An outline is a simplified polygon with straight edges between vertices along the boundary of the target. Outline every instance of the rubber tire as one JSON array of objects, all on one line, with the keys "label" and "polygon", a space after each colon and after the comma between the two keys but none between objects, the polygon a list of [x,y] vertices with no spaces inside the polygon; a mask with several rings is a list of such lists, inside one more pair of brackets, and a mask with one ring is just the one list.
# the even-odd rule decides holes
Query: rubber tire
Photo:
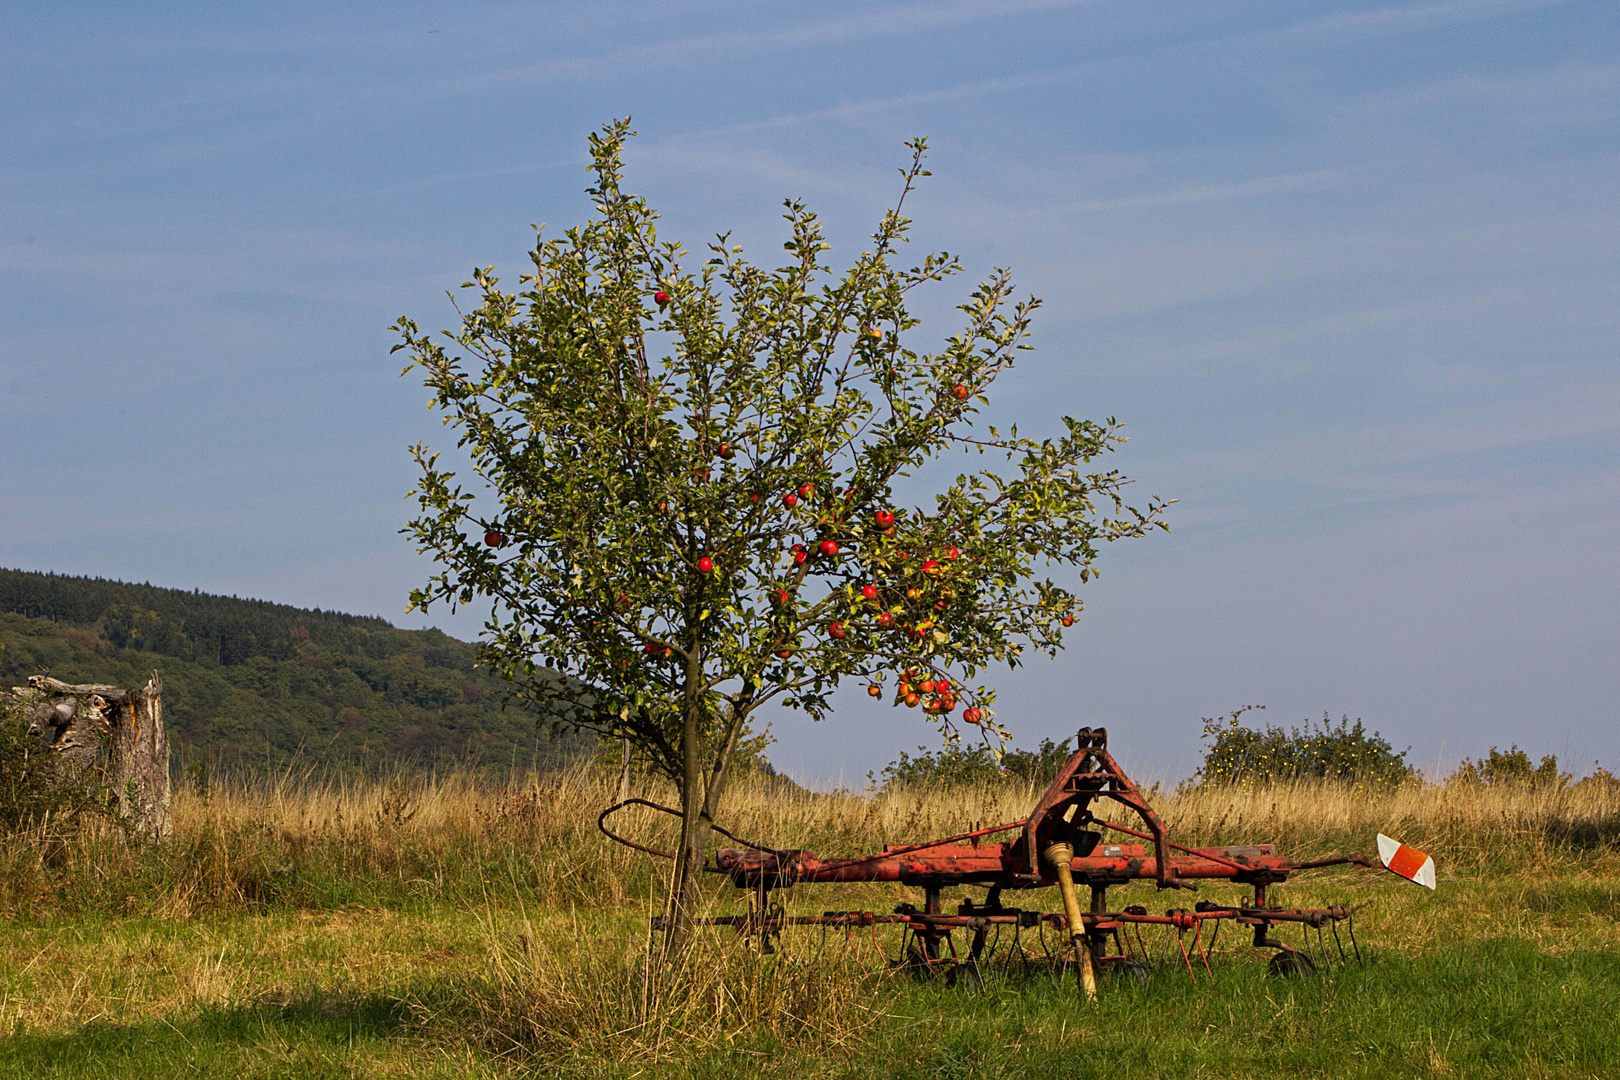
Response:
[{"label": "rubber tire", "polygon": [[914,943],[906,947],[904,966],[917,981],[931,981],[937,974],[935,965],[929,963],[923,950]]},{"label": "rubber tire", "polygon": [[1130,958],[1112,963],[1109,967],[1113,973],[1112,978],[1122,981],[1129,978],[1140,984],[1145,984],[1152,979],[1153,970],[1150,965],[1138,959]]},{"label": "rubber tire", "polygon": [[970,994],[982,994],[985,990],[984,978],[977,963],[972,961],[962,961],[947,973],[947,986],[959,988]]},{"label": "rubber tire", "polygon": [[1297,951],[1290,950],[1279,952],[1273,956],[1268,966],[1268,973],[1273,976],[1291,978],[1310,978],[1316,975],[1316,966],[1309,956]]}]

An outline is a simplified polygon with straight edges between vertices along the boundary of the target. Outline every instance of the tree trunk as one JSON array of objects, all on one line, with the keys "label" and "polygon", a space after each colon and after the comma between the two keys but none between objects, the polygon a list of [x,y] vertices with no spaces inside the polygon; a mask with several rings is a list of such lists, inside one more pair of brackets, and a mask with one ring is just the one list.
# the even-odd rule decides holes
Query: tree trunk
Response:
[{"label": "tree trunk", "polygon": [[630,796],[631,746],[628,736],[621,739],[621,767],[619,779],[617,802],[624,803]]},{"label": "tree trunk", "polygon": [[709,834],[708,821],[704,815],[704,793],[702,781],[702,750],[696,702],[688,701],[683,711],[681,736],[682,776],[681,789],[682,829],[669,896],[664,953],[666,963],[685,950],[701,897],[701,875],[704,862],[704,848]]},{"label": "tree trunk", "polygon": [[705,783],[703,775],[705,771],[698,719],[701,713],[694,702],[683,719],[681,740],[682,766],[681,800],[682,832],[670,894],[670,903],[666,920],[665,960],[672,958],[685,948],[701,898],[701,877],[705,863],[704,853],[728,775],[730,763],[747,716],[746,708],[734,707]]},{"label": "tree trunk", "polygon": [[30,676],[30,692],[35,699],[33,722],[53,729],[49,746],[73,767],[95,773],[114,801],[118,811],[138,835],[160,840],[170,834],[170,788],[168,743],[162,720],[160,679],[155,671],[145,688],[130,690],[102,684],[68,684],[46,676]]},{"label": "tree trunk", "polygon": [[167,837],[171,831],[170,803],[169,748],[163,723],[161,697],[162,683],[154,671],[146,687],[131,691],[116,713],[111,732],[105,776],[107,786],[116,795],[120,814],[142,835],[158,841]]}]

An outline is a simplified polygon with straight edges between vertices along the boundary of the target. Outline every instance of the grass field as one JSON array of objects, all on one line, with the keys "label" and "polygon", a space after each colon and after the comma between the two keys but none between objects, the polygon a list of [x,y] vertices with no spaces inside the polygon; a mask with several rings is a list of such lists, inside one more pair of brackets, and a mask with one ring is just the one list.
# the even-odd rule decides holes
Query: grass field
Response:
[{"label": "grass field", "polygon": [[[1383,873],[1344,867],[1303,875],[1274,891],[1285,904],[1350,903],[1366,960],[1302,981],[1268,978],[1262,957],[1227,933],[1214,951],[1214,979],[1165,968],[1146,983],[1106,983],[1099,1007],[1081,1005],[1070,982],[1008,966],[981,996],[918,983],[889,969],[898,933],[790,933],[780,954],[761,958],[728,931],[706,932],[686,968],[660,982],[646,966],[647,917],[658,909],[664,864],[606,842],[594,829],[594,809],[612,801],[609,783],[584,771],[481,790],[465,778],[338,787],[307,779],[178,795],[173,840],[159,850],[133,845],[104,821],[63,832],[47,828],[0,841],[0,1076],[849,1076],[1409,1076],[1594,1077],[1620,1074],[1620,793],[1596,783],[1561,789],[1416,787],[1381,793],[1314,786],[1195,792],[1157,802],[1175,837],[1193,843],[1272,842],[1298,857],[1371,850],[1379,830],[1435,853],[1441,888],[1432,894]],[[724,822],[737,834],[832,855],[1004,822],[1024,815],[1037,793],[1018,786],[864,796],[788,794],[762,786],[733,793]],[[792,911],[888,907],[916,891],[890,886],[798,886],[784,896]],[[1110,894],[1111,906],[1184,904],[1141,883]],[[741,895],[717,882],[715,910],[741,911]],[[1199,898],[1235,901],[1238,888],[1209,883]],[[632,822],[641,839],[654,839],[661,822]],[[1032,904],[1056,911],[1056,894],[1035,893]]]}]

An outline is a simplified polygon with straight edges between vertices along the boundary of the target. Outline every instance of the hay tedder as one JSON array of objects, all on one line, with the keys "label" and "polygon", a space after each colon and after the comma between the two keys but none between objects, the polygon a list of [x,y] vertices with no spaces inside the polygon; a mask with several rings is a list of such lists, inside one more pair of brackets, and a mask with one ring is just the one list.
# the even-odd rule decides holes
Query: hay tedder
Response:
[{"label": "hay tedder", "polygon": [[[719,850],[709,871],[726,875],[751,896],[748,914],[699,918],[699,924],[727,925],[757,938],[766,952],[787,926],[855,929],[890,924],[903,928],[899,962],[921,978],[935,977],[978,988],[1005,931],[1012,937],[1007,954],[1057,965],[1075,964],[1082,993],[1095,997],[1099,969],[1146,978],[1155,964],[1173,963],[1197,980],[1196,965],[1213,977],[1207,954],[1225,922],[1244,928],[1255,948],[1275,950],[1269,966],[1273,974],[1306,976],[1332,961],[1322,930],[1330,929],[1339,962],[1360,958],[1352,912],[1341,905],[1295,910],[1268,900],[1267,889],[1296,872],[1343,864],[1383,868],[1434,889],[1434,864],[1426,855],[1379,835],[1380,861],[1356,854],[1301,862],[1279,855],[1271,844],[1193,848],[1171,842],[1162,821],[1108,752],[1105,728],[1082,728],[1077,746],[1026,819],[923,843],[887,846],[878,854],[825,860],[808,851],[751,846]],[[901,903],[890,913],[832,910],[819,915],[790,915],[769,893],[798,883],[894,882],[922,889],[922,904]],[[1253,891],[1233,906],[1204,902],[1154,915],[1140,904],[1109,910],[1107,890],[1146,879],[1162,890],[1193,890],[1209,879],[1233,881]],[[1004,893],[1055,886],[1062,897],[1062,913],[1045,913],[1004,904]],[[941,890],[972,884],[989,889],[982,905],[964,899],[953,914],[941,909]],[[604,810],[598,825],[613,840],[650,852],[608,830],[608,817],[634,803],[674,813],[647,800],[631,799]],[[1116,824],[1099,815],[1109,800],[1133,811],[1143,829]],[[1276,934],[1290,925],[1300,927],[1303,948],[1283,942]],[[1035,931],[1042,957],[1022,948],[1019,931]],[[1163,928],[1163,942],[1156,961],[1143,935]],[[1112,843],[1099,829],[1151,843]],[[958,952],[956,934],[969,939],[965,955]],[[1089,888],[1089,903],[1082,905],[1080,886]]]}]

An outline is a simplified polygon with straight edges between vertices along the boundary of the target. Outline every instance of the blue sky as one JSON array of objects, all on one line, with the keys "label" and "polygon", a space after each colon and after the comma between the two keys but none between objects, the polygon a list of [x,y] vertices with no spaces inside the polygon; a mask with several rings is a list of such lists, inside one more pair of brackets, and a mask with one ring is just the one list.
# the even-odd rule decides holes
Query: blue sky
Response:
[{"label": "blue sky", "polygon": [[[1577,767],[1620,763],[1620,8],[1611,3],[1456,2],[1232,5],[1209,3],[528,4],[4,5],[0,255],[0,565],[136,580],[381,615],[406,626],[405,593],[430,571],[397,532],[410,512],[409,442],[444,440],[417,381],[399,378],[389,325],[399,316],[450,326],[446,297],[476,263],[518,273],[533,222],[566,227],[585,216],[585,134],[618,115],[635,117],[629,180],[664,212],[663,231],[696,244],[724,228],[764,259],[781,241],[780,200],[802,196],[825,218],[837,257],[851,255],[894,195],[906,137],[930,135],[932,178],[909,206],[916,246],[951,249],[979,274],[1004,263],[1043,301],[1032,354],[998,386],[995,413],[1039,433],[1063,415],[1121,418],[1133,439],[1115,461],[1147,493],[1174,498],[1171,533],[1107,550],[1065,655],[1000,678],[1000,713],[1025,743],[1103,722],[1133,769],[1174,780],[1196,766],[1201,717],[1260,702],[1274,724],[1345,713],[1383,732],[1427,769],[1513,743]],[[785,713],[772,756],[801,778],[853,781],[933,736],[914,718],[853,696],[820,728]],[[927,300],[919,341],[944,336],[966,281]],[[469,639],[478,623],[465,615],[433,621]]]}]

